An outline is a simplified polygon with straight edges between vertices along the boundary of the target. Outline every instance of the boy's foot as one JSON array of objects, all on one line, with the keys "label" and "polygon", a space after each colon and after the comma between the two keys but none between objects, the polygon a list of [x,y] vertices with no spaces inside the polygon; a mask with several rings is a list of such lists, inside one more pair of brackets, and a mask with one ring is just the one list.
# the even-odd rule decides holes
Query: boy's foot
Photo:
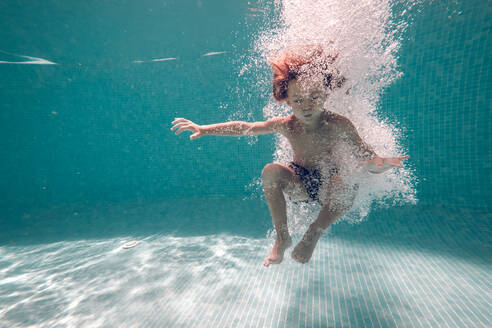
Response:
[{"label": "boy's foot", "polygon": [[270,254],[264,260],[263,265],[267,267],[271,264],[279,264],[282,262],[284,253],[285,250],[292,245],[292,240],[290,236],[288,238],[282,241],[281,242],[278,238],[276,241],[272,249]]},{"label": "boy's foot", "polygon": [[322,230],[318,230],[311,228],[309,228],[304,235],[301,240],[296,246],[292,252],[291,257],[296,261],[302,263],[307,263],[310,259],[312,255],[317,243],[323,232]]}]

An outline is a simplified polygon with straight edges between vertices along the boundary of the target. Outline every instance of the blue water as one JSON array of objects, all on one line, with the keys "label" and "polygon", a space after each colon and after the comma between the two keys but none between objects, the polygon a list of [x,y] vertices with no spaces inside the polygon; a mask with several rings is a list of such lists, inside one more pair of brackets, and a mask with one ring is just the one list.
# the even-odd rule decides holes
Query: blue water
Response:
[{"label": "blue water", "polygon": [[[242,68],[255,57],[254,42],[262,31],[277,27],[278,10],[272,1],[145,1],[138,2],[6,1],[0,4],[0,63],[1,130],[0,197],[0,327],[486,327],[491,320],[491,168],[490,53],[491,7],[485,2],[446,1],[418,4],[402,14],[409,24],[403,34],[397,62],[403,75],[382,92],[377,113],[403,130],[403,145],[411,157],[407,164],[415,171],[417,203],[385,207],[376,203],[361,223],[340,222],[329,228],[308,264],[300,265],[287,254],[283,265],[266,269],[260,265],[272,246],[266,234],[273,225],[257,179],[275,150],[275,137],[243,138],[207,137],[191,142],[168,131],[173,117],[185,117],[204,124],[233,120],[261,120],[271,90],[257,80],[265,75],[263,62],[241,73]],[[132,239],[141,243],[130,250],[121,247]],[[393,6],[396,16],[406,4]]]}]

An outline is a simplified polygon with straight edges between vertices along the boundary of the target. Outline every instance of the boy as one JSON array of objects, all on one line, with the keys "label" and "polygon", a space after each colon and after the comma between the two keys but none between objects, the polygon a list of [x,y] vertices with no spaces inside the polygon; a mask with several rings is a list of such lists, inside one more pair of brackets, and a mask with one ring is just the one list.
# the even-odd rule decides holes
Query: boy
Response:
[{"label": "boy", "polygon": [[273,85],[273,96],[279,102],[285,101],[293,110],[290,116],[273,118],[263,122],[245,122],[237,121],[201,126],[183,118],[178,118],[173,121],[171,130],[176,130],[176,134],[186,131],[192,131],[191,140],[207,135],[234,136],[257,135],[271,133],[279,133],[286,137],[293,149],[293,161],[287,166],[277,163],[266,164],[262,172],[263,187],[277,235],[275,243],[270,253],[264,260],[263,264],[267,266],[281,263],[286,249],[293,244],[287,226],[286,204],[284,193],[298,200],[317,201],[322,206],[319,215],[306,232],[291,254],[292,258],[301,263],[308,262],[321,235],[336,219],[348,211],[353,203],[359,185],[350,187],[340,176],[340,165],[326,167],[334,155],[335,146],[342,136],[356,147],[354,156],[362,160],[361,162],[370,173],[380,173],[390,168],[401,166],[401,161],[409,157],[403,156],[392,158],[381,158],[367,145],[363,142],[352,123],[345,117],[324,109],[323,106],[330,92],[342,86],[346,80],[333,65],[338,55],[330,55],[325,53],[321,46],[305,46],[283,52],[279,57],[271,62],[274,74]]}]

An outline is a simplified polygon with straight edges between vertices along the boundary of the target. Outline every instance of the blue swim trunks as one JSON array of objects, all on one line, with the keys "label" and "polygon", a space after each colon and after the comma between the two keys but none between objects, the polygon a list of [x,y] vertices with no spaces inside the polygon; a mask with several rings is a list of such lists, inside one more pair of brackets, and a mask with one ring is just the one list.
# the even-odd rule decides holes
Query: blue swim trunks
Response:
[{"label": "blue swim trunks", "polygon": [[[300,165],[299,165],[294,162],[290,162],[288,167],[294,170],[295,174],[299,177],[305,188],[310,199],[314,201],[319,201],[319,195],[318,195],[320,187],[322,186],[323,180],[320,170],[316,169],[309,170]],[[330,176],[324,178],[329,180],[332,176],[339,173],[339,169],[335,167],[330,169]]]}]

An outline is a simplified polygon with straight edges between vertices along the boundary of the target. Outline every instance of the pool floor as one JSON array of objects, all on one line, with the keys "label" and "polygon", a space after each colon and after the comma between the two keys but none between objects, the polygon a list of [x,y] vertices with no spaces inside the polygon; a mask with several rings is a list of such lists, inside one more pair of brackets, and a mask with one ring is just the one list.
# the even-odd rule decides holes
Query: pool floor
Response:
[{"label": "pool floor", "polygon": [[7,327],[453,327],[487,327],[491,320],[491,264],[486,258],[472,254],[455,256],[451,250],[431,249],[426,242],[409,247],[391,239],[363,237],[340,230],[336,233],[328,233],[322,238],[309,264],[301,265],[290,258],[290,247],[282,264],[266,268],[261,265],[271,246],[270,240],[224,234],[200,236],[151,235],[141,239],[136,247],[128,249],[122,247],[132,236],[103,239],[64,241],[34,245],[7,245],[0,248],[0,327]]}]

